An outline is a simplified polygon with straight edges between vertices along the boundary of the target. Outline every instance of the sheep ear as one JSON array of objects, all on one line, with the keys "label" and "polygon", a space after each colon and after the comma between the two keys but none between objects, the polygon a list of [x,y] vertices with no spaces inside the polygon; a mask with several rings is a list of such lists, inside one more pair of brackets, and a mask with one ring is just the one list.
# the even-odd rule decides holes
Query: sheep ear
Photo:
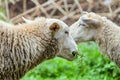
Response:
[{"label": "sheep ear", "polygon": [[82,19],[84,23],[88,24],[89,25],[99,25],[99,20],[93,19]]},{"label": "sheep ear", "polygon": [[52,23],[50,27],[48,28],[52,31],[54,31],[54,32],[59,30],[60,28],[59,24],[55,23]]},{"label": "sheep ear", "polygon": [[88,14],[88,12],[84,11],[80,14],[83,15]]},{"label": "sheep ear", "polygon": [[31,23],[33,21],[31,20],[27,19],[23,17],[21,18],[27,23]]}]

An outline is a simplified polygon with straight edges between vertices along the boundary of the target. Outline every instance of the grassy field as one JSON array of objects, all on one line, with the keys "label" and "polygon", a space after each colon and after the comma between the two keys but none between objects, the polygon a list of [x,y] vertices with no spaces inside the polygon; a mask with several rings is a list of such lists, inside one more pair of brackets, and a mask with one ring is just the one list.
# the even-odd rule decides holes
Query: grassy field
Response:
[{"label": "grassy field", "polygon": [[82,43],[78,45],[79,50],[80,54],[84,56],[85,57],[78,57],[76,60],[72,61],[71,62],[60,58],[55,58],[51,60],[46,61],[39,65],[35,68],[27,73],[21,80],[120,80],[120,69],[116,66],[114,62],[110,61],[105,55],[101,54],[96,44],[92,42],[88,43]]}]

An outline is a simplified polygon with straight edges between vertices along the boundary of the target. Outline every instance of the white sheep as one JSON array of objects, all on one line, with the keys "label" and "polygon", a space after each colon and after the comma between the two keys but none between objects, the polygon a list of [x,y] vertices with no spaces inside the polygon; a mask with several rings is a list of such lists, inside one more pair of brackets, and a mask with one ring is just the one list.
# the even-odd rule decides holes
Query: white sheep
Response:
[{"label": "white sheep", "polygon": [[23,78],[24,74],[32,68],[34,67],[45,60],[51,59],[53,58],[61,52],[62,48],[67,48],[71,51],[70,52],[65,54],[69,54],[71,58],[73,58],[75,54],[76,52],[77,54],[77,46],[73,39],[69,33],[69,29],[67,25],[63,22],[57,19],[39,18],[37,18],[29,23],[25,23],[17,25],[11,25],[4,23],[1,20],[0,23],[0,80],[19,80],[22,76]]},{"label": "white sheep", "polygon": [[71,33],[73,38],[74,38],[76,42],[94,41],[99,45],[100,49],[102,52],[103,53],[108,54],[106,55],[110,57],[109,58],[115,62],[116,62],[116,63],[120,68],[120,27],[118,26],[114,23],[105,17],[103,17],[99,15],[92,12],[88,13],[85,13],[81,16],[79,20],[74,23],[75,24],[71,25],[70,29],[70,33]]}]

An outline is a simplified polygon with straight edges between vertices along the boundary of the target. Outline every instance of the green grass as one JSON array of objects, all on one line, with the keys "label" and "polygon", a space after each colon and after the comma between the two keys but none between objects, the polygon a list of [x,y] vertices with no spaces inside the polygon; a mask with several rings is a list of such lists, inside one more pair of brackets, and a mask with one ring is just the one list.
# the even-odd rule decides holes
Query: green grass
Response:
[{"label": "green grass", "polygon": [[0,20],[6,21],[6,22],[10,23],[10,22],[7,18],[5,9],[0,5]]},{"label": "green grass", "polygon": [[5,20],[6,16],[5,15],[5,11],[0,5],[0,20]]},{"label": "green grass", "polygon": [[35,68],[27,73],[21,80],[120,80],[120,69],[116,66],[114,62],[110,61],[105,55],[101,54],[96,44],[92,42],[88,43],[82,43],[78,45],[79,50],[80,54],[84,56],[85,57],[78,57],[76,60],[72,61],[71,62],[64,59],[58,58],[58,57],[51,60],[46,61],[39,65]]}]

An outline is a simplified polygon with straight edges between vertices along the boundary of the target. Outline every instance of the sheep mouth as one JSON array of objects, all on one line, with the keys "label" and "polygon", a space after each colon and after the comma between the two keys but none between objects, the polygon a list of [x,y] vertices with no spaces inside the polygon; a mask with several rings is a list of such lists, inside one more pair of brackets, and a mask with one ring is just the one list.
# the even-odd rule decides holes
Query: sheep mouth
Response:
[{"label": "sheep mouth", "polygon": [[70,61],[72,61],[77,58],[78,54],[78,52],[77,51],[73,51],[72,53],[67,49],[65,49],[61,51],[60,54],[57,55],[57,56],[67,60]]},{"label": "sheep mouth", "polygon": [[78,52],[77,51],[73,51],[72,54],[74,57],[78,56]]}]

